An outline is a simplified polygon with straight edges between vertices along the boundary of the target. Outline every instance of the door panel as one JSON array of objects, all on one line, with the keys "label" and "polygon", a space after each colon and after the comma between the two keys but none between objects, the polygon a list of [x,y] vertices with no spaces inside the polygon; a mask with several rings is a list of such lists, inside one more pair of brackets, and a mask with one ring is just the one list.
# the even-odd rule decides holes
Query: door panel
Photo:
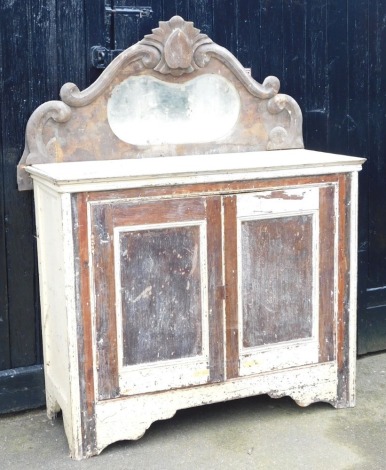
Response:
[{"label": "door panel", "polygon": [[[208,243],[213,245],[215,237],[221,248],[221,231],[208,230],[208,208],[220,198],[202,198],[174,200],[90,202],[90,239],[93,249],[93,297],[95,301],[96,326],[110,325],[105,334],[98,338],[96,344],[97,363],[118,364],[110,371],[116,374],[121,396],[206,383],[220,375],[223,364],[218,362],[210,365],[213,354],[209,343],[210,315],[216,318],[223,315],[221,311],[212,311],[215,300],[208,298],[216,295],[216,290],[208,292],[209,273],[208,268]],[[108,386],[104,381],[99,383],[100,398],[105,397]]]},{"label": "door panel", "polygon": [[227,289],[234,291],[226,296],[233,299],[233,306],[227,306],[227,328],[235,327],[235,315],[231,310],[236,309],[238,323],[234,334],[237,338],[232,349],[228,348],[228,360],[233,365],[228,367],[228,377],[235,377],[330,360],[334,357],[334,350],[325,355],[325,343],[331,344],[334,349],[334,332],[323,326],[334,319],[336,296],[322,287],[325,274],[334,277],[333,265],[336,242],[335,197],[335,187],[331,186],[295,188],[277,191],[266,191],[229,197],[237,201],[232,205],[225,196],[225,226],[229,217],[236,217],[237,234],[235,239],[228,239],[225,243],[226,257],[231,258],[227,253],[237,253],[237,283],[227,282]]}]

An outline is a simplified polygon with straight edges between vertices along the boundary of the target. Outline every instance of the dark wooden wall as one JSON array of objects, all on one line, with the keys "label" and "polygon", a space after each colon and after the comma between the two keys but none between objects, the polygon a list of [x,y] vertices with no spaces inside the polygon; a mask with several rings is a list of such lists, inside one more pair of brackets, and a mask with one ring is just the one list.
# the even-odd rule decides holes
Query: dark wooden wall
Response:
[{"label": "dark wooden wall", "polygon": [[[62,84],[70,80],[83,89],[95,80],[100,73],[90,65],[90,48],[94,45],[102,45],[112,48],[124,48],[137,41],[161,20],[178,14],[192,21],[216,42],[231,50],[245,67],[251,67],[254,78],[261,82],[267,75],[277,75],[282,81],[281,91],[295,97],[303,111],[306,148],[367,157],[368,161],[360,177],[359,312],[359,351],[363,353],[386,348],[386,210],[383,198],[386,174],[386,1],[377,0],[141,0],[138,5],[151,5],[154,13],[151,20],[120,16],[113,20],[104,13],[104,0],[2,0],[0,5],[0,412],[37,406],[43,403],[43,383],[36,259],[34,236],[32,194],[17,192],[15,169],[23,149],[25,125],[29,116],[38,105],[50,99],[57,99]],[[114,5],[136,5],[134,0],[121,0]],[[113,0],[105,2],[114,7]]]}]

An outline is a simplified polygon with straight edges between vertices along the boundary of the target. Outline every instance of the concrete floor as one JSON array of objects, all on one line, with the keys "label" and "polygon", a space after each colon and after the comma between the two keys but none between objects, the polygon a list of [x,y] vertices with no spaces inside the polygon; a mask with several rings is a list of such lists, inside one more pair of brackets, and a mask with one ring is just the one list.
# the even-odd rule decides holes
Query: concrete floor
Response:
[{"label": "concrete floor", "polygon": [[100,456],[79,462],[70,460],[61,418],[52,423],[46,418],[45,411],[41,410],[0,417],[0,470],[32,469],[61,470],[72,469],[135,470],[201,470],[228,470],[266,469],[291,470],[301,469],[314,470],[338,470],[343,469],[386,470],[386,353],[364,357],[358,360],[357,391],[357,405],[354,409],[336,410],[327,404],[319,403],[306,408],[299,407],[290,398],[276,400],[263,396],[240,400],[181,411],[172,419],[154,423],[142,439],[134,442],[121,442],[108,447]]}]

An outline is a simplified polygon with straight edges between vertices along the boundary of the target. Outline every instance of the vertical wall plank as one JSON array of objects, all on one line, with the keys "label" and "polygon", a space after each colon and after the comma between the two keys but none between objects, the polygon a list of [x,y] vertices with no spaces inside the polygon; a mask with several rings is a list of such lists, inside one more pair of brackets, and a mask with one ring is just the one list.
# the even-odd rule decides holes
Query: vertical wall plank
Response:
[{"label": "vertical wall plank", "polygon": [[172,16],[177,15],[182,17],[186,20],[192,20],[189,16],[189,0],[162,0],[162,10],[163,16],[160,20],[168,21]]},{"label": "vertical wall plank", "polygon": [[[348,2],[348,23],[349,71],[350,84],[348,110],[348,153],[354,155],[368,158],[369,152],[369,116],[372,111],[369,106],[369,17],[370,13],[369,0],[359,0],[355,2]],[[367,348],[362,340],[367,321],[366,309],[367,303],[368,251],[368,215],[369,165],[372,161],[367,161],[359,175],[360,194],[359,201],[358,272],[358,327],[359,331],[358,340],[358,348],[359,352],[365,352]]]},{"label": "vertical wall plank", "polygon": [[381,202],[384,198],[384,192],[386,177],[385,140],[386,132],[386,119],[385,115],[386,103],[386,30],[385,26],[386,20],[386,3],[380,0],[376,0],[370,11],[369,25],[370,37],[370,58],[371,62],[369,90],[370,94],[370,146],[369,150],[370,158],[367,163],[369,173],[371,177],[371,190],[369,194],[369,262],[372,269],[369,269],[369,288],[375,288],[386,285],[386,220],[384,207]]},{"label": "vertical wall plank", "polygon": [[261,59],[260,54],[256,53],[260,45],[260,2],[255,0],[238,0],[235,20],[237,29],[237,45],[236,56],[243,66],[251,69],[252,77],[261,83],[265,77],[260,76],[261,66]]},{"label": "vertical wall plank", "polygon": [[[120,49],[124,49],[130,46],[135,43],[139,41],[139,24],[142,20],[138,17],[133,15],[113,14],[111,19],[114,23],[114,38],[115,48]],[[132,6],[143,5],[143,2],[138,2],[134,0],[121,0],[118,2],[114,2],[116,6]]]},{"label": "vertical wall plank", "polygon": [[304,138],[306,148],[316,150],[327,150],[327,128],[329,105],[328,96],[327,57],[327,34],[326,30],[327,16],[327,9],[326,0],[311,0],[306,2],[306,53],[305,57],[306,75],[306,82],[304,92],[305,99],[304,100],[305,106],[303,110],[304,120]]},{"label": "vertical wall plank", "polygon": [[277,76],[280,80],[283,76],[283,17],[283,0],[278,0],[274,2],[267,0],[261,0],[260,25],[260,47],[258,51],[261,57],[261,75],[262,79],[269,75]]},{"label": "vertical wall plank", "polygon": [[86,57],[85,50],[86,36],[84,10],[84,2],[89,0],[66,0],[66,2],[57,2],[57,18],[56,16],[58,42],[57,46],[58,56],[58,83],[61,85],[67,82],[73,82],[81,89],[85,88],[87,84],[86,79]]},{"label": "vertical wall plank", "polygon": [[[329,116],[328,139],[328,150],[337,153],[343,153],[347,152],[348,146],[348,109],[349,93],[351,78],[348,73],[348,45],[347,41],[348,37],[347,23],[347,3],[340,0],[328,0],[327,7],[327,41],[328,67],[329,99]],[[344,17],[346,20],[342,21]]]},{"label": "vertical wall plank", "polygon": [[196,27],[201,30],[202,33],[206,34],[210,37],[212,37],[213,31],[213,0],[199,0],[197,1],[190,1],[187,15],[190,20],[193,21]]},{"label": "vertical wall plank", "polygon": [[7,269],[6,262],[6,244],[5,221],[5,203],[4,199],[5,193],[5,186],[3,166],[5,151],[3,144],[4,139],[3,130],[3,120],[5,117],[5,111],[3,107],[4,95],[3,60],[3,49],[2,51],[3,38],[1,34],[1,19],[0,21],[0,371],[11,367],[10,358],[9,320],[8,313]]},{"label": "vertical wall plank", "polygon": [[306,68],[306,0],[287,0],[283,4],[283,74],[280,78],[281,82],[281,91],[293,97],[298,103],[302,110],[305,106]]},{"label": "vertical wall plank", "polygon": [[95,0],[93,1],[85,1],[84,6],[85,32],[85,50],[84,52],[86,60],[86,81],[87,85],[91,84],[98,78],[102,71],[103,70],[94,68],[91,63],[91,47],[98,45],[108,47],[107,37],[105,27],[106,20],[105,17],[105,0]]},{"label": "vertical wall plank", "polygon": [[160,0],[143,0],[142,4],[146,6],[150,6],[153,12],[151,18],[143,18],[139,23],[138,36],[139,34],[138,40],[141,40],[146,34],[150,34],[152,29],[158,27],[158,22],[167,19],[163,16],[162,1]]},{"label": "vertical wall plank", "polygon": [[236,57],[237,49],[236,26],[236,20],[235,22],[237,0],[229,0],[225,2],[222,0],[214,0],[213,29],[213,36],[212,38],[215,42],[231,51]]},{"label": "vertical wall plank", "polygon": [[33,235],[34,231],[33,224],[32,193],[18,193],[16,186],[15,170],[23,149],[25,124],[31,111],[30,102],[31,94],[29,68],[30,55],[31,51],[28,34],[30,23],[30,2],[18,0],[4,4],[2,8],[0,33],[2,45],[3,87],[2,104],[4,112],[2,120],[4,159],[3,164],[3,177],[7,185],[4,197],[4,207],[9,316],[9,325],[11,348],[11,367],[19,367],[35,364],[36,359],[35,328],[35,278],[34,274],[35,260]]}]

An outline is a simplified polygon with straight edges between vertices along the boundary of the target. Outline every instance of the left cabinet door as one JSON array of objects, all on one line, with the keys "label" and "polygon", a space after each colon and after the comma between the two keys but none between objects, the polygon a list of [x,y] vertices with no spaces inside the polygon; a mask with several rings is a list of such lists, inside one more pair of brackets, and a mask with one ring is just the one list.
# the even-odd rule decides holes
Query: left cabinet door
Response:
[{"label": "left cabinet door", "polygon": [[91,305],[94,318],[93,335],[98,394],[99,399],[111,398],[111,390],[116,389],[115,397],[202,384],[223,378],[222,336],[221,265],[221,202],[219,197],[205,197],[174,199],[101,199],[93,200],[92,195],[87,202]]}]

